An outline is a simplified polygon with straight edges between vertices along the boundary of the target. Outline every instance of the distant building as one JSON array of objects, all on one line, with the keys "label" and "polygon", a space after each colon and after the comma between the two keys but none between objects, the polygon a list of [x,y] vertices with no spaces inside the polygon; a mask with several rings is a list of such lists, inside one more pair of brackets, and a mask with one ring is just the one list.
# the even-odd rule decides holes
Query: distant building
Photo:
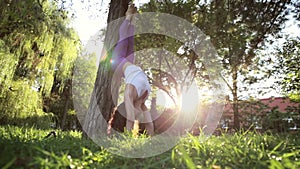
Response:
[{"label": "distant building", "polygon": [[[253,99],[240,101],[238,103],[241,127],[246,128],[253,127],[256,129],[264,130],[265,129],[275,129],[279,131],[286,130],[295,130],[300,129],[300,103],[293,102],[289,98],[281,97],[271,97],[273,98],[268,98],[257,100]],[[222,117],[220,121],[220,127],[224,129],[228,129],[233,128],[233,107],[232,102],[229,101],[225,106]]]}]

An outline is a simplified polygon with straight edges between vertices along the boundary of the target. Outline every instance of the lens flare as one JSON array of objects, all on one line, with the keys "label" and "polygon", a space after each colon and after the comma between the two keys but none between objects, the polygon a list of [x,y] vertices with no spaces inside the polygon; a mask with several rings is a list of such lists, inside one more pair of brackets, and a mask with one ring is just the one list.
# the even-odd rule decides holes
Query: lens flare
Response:
[{"label": "lens flare", "polygon": [[[216,52],[206,35],[203,34],[200,29],[187,21],[174,15],[159,13],[146,12],[134,16],[138,18],[135,24],[135,35],[162,35],[166,37],[165,45],[154,48],[155,44],[146,44],[144,48],[134,52],[136,59],[136,64],[144,70],[151,84],[151,93],[147,102],[148,107],[154,122],[156,134],[152,137],[125,137],[127,133],[120,133],[112,129],[113,136],[107,135],[107,131],[108,123],[104,118],[101,111],[101,99],[107,99],[95,91],[107,92],[111,92],[113,101],[116,105],[122,103],[122,86],[117,93],[113,86],[100,86],[96,84],[93,86],[86,86],[73,83],[74,105],[83,129],[94,142],[105,148],[112,153],[129,158],[144,158],[154,156],[166,152],[176,145],[179,140],[189,132],[193,131],[195,127],[202,127],[207,137],[212,134],[217,126],[222,114],[225,98],[224,92],[226,84],[220,76],[221,66]],[[105,61],[111,65],[99,68],[97,78],[98,82],[102,80],[100,74],[106,73],[110,66],[115,63],[109,56],[108,49],[105,49],[101,52],[95,52],[95,44],[103,47],[103,38],[93,37],[85,49],[89,53],[96,53],[98,63]],[[87,71],[82,64],[76,64],[74,72],[73,82],[80,82],[81,71]],[[122,22],[125,18],[121,18],[110,23],[107,28],[111,28]],[[198,75],[204,66],[205,70],[205,76]],[[112,78],[121,76],[120,72],[116,71]],[[207,92],[202,89],[206,84]],[[109,38],[107,32],[100,35],[105,35]],[[174,42],[180,42],[180,44],[171,44]],[[140,122],[146,122],[141,117]],[[170,50],[175,47],[179,48],[176,50]],[[154,41],[152,38],[152,43],[159,43]],[[109,87],[112,91],[106,91]],[[86,94],[82,98],[82,93]],[[122,116],[126,117],[124,113]]]}]

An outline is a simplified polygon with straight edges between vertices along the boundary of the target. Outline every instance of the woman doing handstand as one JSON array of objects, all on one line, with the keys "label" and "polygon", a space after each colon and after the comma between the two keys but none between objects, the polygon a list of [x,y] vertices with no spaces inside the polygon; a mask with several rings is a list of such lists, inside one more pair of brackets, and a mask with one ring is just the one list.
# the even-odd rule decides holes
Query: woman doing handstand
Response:
[{"label": "woman doing handstand", "polygon": [[125,88],[124,98],[126,113],[126,129],[129,131],[133,130],[134,120],[142,120],[138,117],[144,118],[142,119],[145,123],[146,132],[150,135],[154,135],[154,129],[153,124],[150,113],[145,105],[145,102],[151,91],[151,87],[147,77],[140,67],[134,65],[135,60],[133,52],[133,35],[134,33],[133,16],[137,11],[135,5],[130,5],[126,13],[126,17],[120,27],[119,34],[119,40],[113,52],[112,57],[112,67],[115,72],[121,74],[125,77],[125,81],[126,85]]}]

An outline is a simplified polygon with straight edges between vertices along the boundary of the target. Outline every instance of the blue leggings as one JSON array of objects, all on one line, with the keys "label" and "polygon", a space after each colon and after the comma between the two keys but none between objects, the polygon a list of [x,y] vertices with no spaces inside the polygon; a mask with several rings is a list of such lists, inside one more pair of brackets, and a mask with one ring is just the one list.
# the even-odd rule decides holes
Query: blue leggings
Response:
[{"label": "blue leggings", "polygon": [[133,63],[134,61],[134,36],[134,26],[130,24],[130,21],[126,19],[125,19],[121,25],[120,24],[119,33],[119,39],[117,44],[112,53],[112,69],[115,70],[118,66],[123,67],[124,61],[126,57],[126,61]]}]

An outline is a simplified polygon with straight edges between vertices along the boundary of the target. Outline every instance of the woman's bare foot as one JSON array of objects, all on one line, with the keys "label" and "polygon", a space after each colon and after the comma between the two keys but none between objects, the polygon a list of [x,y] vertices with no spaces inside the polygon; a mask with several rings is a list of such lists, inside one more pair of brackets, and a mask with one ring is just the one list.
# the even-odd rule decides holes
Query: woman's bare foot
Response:
[{"label": "woman's bare foot", "polygon": [[129,5],[129,6],[125,14],[126,15],[126,19],[130,21],[134,20],[133,19],[133,14],[137,13],[137,7],[134,6],[134,4],[133,4]]}]

